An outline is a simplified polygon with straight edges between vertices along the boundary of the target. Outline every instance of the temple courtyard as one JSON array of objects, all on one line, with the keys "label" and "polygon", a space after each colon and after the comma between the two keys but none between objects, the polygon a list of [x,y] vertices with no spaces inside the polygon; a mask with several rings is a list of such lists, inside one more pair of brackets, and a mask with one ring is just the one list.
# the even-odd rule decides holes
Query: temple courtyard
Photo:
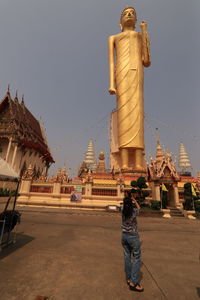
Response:
[{"label": "temple courtyard", "polygon": [[28,207],[17,207],[22,213],[22,220],[17,229],[18,233],[17,242],[3,249],[0,253],[0,300],[34,300],[38,295],[47,296],[53,300],[83,300],[117,299],[121,300],[134,299],[159,299],[194,300],[200,298],[200,220],[189,220],[181,217],[166,219],[159,217],[138,217],[139,228],[142,245],[142,258],[143,264],[141,270],[142,282],[145,290],[142,294],[129,291],[124,278],[123,254],[120,242],[120,224],[121,218],[119,213],[111,213],[100,211],[75,210]]}]

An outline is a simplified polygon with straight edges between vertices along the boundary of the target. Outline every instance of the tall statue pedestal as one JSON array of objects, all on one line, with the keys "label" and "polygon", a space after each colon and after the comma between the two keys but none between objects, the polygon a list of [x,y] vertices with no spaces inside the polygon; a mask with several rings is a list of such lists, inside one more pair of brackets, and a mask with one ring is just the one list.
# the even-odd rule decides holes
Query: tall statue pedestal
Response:
[{"label": "tall statue pedestal", "polygon": [[135,177],[139,177],[141,176],[146,177],[147,175],[147,170],[146,168],[136,169],[131,168],[127,169],[123,169],[122,168],[121,173],[127,175],[131,175]]},{"label": "tall statue pedestal", "polygon": [[115,176],[116,178],[121,177],[125,180],[125,179],[136,180],[140,177],[145,177],[147,180],[147,169],[145,168],[139,169],[141,170],[130,168],[126,169],[121,169],[121,171],[119,171],[115,172]]}]

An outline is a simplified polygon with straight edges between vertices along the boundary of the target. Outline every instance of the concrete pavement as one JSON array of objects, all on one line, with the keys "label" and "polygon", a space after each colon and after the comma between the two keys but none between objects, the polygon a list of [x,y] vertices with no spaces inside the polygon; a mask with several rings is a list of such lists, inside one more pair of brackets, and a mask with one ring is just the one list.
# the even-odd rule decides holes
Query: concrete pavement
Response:
[{"label": "concrete pavement", "polygon": [[130,291],[125,283],[122,248],[120,242],[120,214],[102,212],[59,209],[31,208],[20,207],[22,214],[22,222],[18,228],[19,233],[17,243],[9,246],[0,253],[0,300],[34,300],[37,295],[49,296],[51,300],[78,300],[129,299],[162,299],[191,300],[200,299],[200,220],[188,220],[184,218],[166,219],[162,218],[142,217],[138,218],[142,248],[142,255],[143,265],[141,271],[142,283],[146,291],[140,294]]}]

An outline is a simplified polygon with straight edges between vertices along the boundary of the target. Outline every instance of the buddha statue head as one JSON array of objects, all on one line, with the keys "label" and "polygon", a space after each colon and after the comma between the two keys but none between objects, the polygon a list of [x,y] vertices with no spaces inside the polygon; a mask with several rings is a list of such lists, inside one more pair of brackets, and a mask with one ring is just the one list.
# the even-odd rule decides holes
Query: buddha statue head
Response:
[{"label": "buddha statue head", "polygon": [[122,31],[123,31],[123,30],[125,26],[129,27],[133,27],[134,30],[137,21],[137,17],[136,10],[132,7],[128,7],[124,9],[121,14],[120,23],[120,27]]}]

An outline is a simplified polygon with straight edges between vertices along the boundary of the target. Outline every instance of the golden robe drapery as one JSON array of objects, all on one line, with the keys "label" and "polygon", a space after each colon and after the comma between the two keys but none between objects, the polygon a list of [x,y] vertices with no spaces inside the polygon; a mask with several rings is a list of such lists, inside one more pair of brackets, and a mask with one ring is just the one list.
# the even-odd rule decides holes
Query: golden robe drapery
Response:
[{"label": "golden robe drapery", "polygon": [[137,148],[144,149],[144,114],[143,91],[143,77],[142,50],[142,42],[141,33],[133,31],[129,32],[123,32],[115,39],[116,61],[115,80],[117,95],[117,107],[118,129],[118,140],[119,148]]}]

